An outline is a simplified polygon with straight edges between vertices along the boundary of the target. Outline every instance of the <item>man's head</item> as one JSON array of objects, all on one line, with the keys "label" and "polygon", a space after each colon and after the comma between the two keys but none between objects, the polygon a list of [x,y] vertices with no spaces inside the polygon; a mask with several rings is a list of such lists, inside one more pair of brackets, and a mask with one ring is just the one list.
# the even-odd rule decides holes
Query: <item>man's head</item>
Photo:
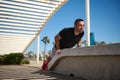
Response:
[{"label": "man's head", "polygon": [[84,20],[82,19],[76,19],[74,23],[74,28],[76,32],[81,33],[84,29]]}]

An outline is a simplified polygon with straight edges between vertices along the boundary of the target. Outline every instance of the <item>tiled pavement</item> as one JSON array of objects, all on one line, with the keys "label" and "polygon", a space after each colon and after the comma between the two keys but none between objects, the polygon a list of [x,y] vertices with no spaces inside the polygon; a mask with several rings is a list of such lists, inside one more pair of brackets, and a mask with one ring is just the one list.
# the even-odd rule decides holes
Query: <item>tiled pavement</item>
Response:
[{"label": "tiled pavement", "polygon": [[83,80],[79,78],[76,78],[68,76],[57,74],[53,72],[47,71],[43,71],[39,68],[41,67],[36,66],[38,67],[34,66],[31,66],[19,65],[0,65],[0,80]]}]

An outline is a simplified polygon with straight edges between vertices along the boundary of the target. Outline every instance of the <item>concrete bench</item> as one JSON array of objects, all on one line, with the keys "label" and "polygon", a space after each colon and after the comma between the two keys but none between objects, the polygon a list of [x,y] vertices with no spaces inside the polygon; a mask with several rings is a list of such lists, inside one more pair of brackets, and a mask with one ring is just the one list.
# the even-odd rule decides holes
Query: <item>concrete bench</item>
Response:
[{"label": "concrete bench", "polygon": [[83,47],[79,48],[65,49],[61,51],[61,54],[57,55],[55,55],[48,65],[48,69],[55,72],[56,73],[58,73],[70,76],[78,77],[90,80],[120,80],[120,43],[116,43],[116,44],[103,45],[95,46]]}]

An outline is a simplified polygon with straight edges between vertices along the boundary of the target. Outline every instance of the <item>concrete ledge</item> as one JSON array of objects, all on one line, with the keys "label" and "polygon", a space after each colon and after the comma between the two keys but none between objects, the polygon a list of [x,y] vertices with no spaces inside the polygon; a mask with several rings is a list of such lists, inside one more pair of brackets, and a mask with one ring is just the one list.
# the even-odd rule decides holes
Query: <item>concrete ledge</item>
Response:
[{"label": "concrete ledge", "polygon": [[48,69],[51,70],[52,70],[57,73],[68,75],[73,75],[73,76],[87,79],[92,80],[120,80],[120,43],[115,43],[117,44],[104,45],[96,46],[84,47],[80,48],[68,49],[62,50],[60,55],[55,55],[48,65]]}]

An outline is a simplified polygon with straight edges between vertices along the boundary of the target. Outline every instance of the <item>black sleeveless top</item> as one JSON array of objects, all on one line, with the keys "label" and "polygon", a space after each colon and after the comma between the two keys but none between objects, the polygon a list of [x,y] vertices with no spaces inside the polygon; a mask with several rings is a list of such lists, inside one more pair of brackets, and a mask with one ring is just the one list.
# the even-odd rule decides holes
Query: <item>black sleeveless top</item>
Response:
[{"label": "black sleeveless top", "polygon": [[78,35],[76,35],[78,36],[74,35],[74,28],[65,28],[59,32],[59,34],[62,38],[60,40],[60,49],[69,48],[71,48],[76,45],[83,36],[84,35],[84,31]]}]

